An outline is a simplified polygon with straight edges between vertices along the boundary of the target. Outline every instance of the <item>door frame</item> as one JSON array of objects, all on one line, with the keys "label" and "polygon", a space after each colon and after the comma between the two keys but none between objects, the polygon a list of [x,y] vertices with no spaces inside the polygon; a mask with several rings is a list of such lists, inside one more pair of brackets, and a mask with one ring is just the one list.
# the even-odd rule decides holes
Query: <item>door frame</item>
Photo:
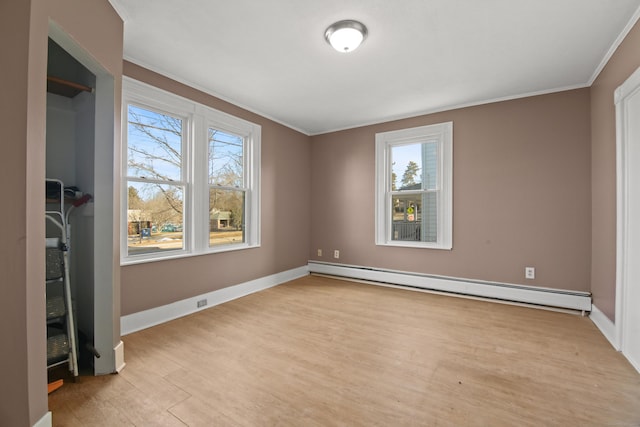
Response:
[{"label": "door frame", "polygon": [[[616,291],[615,312],[616,346],[636,369],[640,372],[640,360],[633,360],[627,352],[631,339],[640,339],[631,335],[631,310],[628,306],[631,302],[627,300],[626,296],[629,292],[630,282],[630,271],[632,260],[640,257],[640,253],[629,247],[628,233],[630,229],[630,189],[633,179],[640,180],[640,168],[634,167],[633,171],[629,160],[630,142],[628,123],[626,101],[632,95],[640,96],[640,68],[638,68],[626,81],[615,90],[614,97],[616,116],[616,142],[617,194],[616,255]],[[634,189],[638,188],[637,183]]]},{"label": "door frame", "polygon": [[94,131],[94,179],[93,200],[94,232],[93,263],[94,273],[93,332],[94,346],[101,354],[100,358],[94,357],[94,375],[107,374],[120,371],[124,366],[124,351],[120,335],[120,306],[119,295],[120,283],[119,244],[117,240],[119,225],[119,210],[116,181],[119,171],[116,167],[120,159],[115,144],[115,106],[116,98],[114,77],[66,32],[63,28],[53,21],[49,21],[49,37],[96,76]]}]

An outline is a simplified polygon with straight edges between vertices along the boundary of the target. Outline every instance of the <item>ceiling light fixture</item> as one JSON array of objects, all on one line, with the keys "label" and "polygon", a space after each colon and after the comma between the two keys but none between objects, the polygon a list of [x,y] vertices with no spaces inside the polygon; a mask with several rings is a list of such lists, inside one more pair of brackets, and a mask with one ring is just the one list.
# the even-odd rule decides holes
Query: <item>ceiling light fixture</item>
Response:
[{"label": "ceiling light fixture", "polygon": [[328,27],[325,33],[325,38],[332,47],[339,52],[344,53],[350,52],[358,48],[367,36],[368,32],[366,27],[360,22],[353,20],[344,20],[335,23]]}]

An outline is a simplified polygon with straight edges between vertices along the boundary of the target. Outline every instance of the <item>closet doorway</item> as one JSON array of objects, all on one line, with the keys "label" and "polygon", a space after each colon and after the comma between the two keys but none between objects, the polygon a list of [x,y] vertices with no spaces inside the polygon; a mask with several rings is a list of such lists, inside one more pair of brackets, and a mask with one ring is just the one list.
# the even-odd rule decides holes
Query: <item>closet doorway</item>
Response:
[{"label": "closet doorway", "polygon": [[[70,234],[70,272],[73,306],[78,332],[79,363],[83,374],[104,374],[116,372],[124,365],[119,324],[119,261],[118,246],[114,239],[117,234],[117,217],[114,213],[115,196],[114,183],[115,151],[114,147],[115,99],[113,77],[85,51],[61,28],[54,23],[49,23],[48,58],[46,142],[46,178],[61,180],[70,193],[75,191],[79,195],[90,194],[92,199],[69,214]],[[100,357],[91,354],[88,348],[94,348]]]}]

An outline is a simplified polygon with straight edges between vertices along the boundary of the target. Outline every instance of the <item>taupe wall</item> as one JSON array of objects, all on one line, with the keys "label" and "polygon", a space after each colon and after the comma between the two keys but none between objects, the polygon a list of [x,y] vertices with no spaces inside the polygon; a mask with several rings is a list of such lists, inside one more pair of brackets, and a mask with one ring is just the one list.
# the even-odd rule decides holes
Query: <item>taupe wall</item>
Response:
[{"label": "taupe wall", "polygon": [[[303,265],[307,258],[327,260],[331,249],[341,249],[341,262],[471,278],[532,284],[522,278],[525,264],[538,267],[534,284],[589,291],[589,281],[596,305],[613,319],[615,292],[615,138],[613,92],[640,64],[640,29],[637,24],[589,91],[580,90],[452,111],[310,138],[258,116],[127,63],[126,74],[263,125],[262,187],[263,237],[262,248],[122,268],[122,314],[127,314],[226,286]],[[0,102],[0,120],[3,130],[3,154],[0,158],[0,174],[6,185],[4,199],[11,208],[1,210],[2,223],[8,224],[0,254],[3,293],[0,302],[3,324],[11,326],[4,331],[0,364],[6,367],[0,397],[0,424],[5,425],[33,425],[47,410],[45,355],[43,246],[44,172],[45,86],[48,19],[53,19],[115,76],[118,109],[122,60],[122,23],[106,0],[8,0],[0,2],[0,33],[3,37],[1,56],[12,60],[0,69],[6,83]],[[450,252],[376,247],[373,242],[373,137],[375,132],[439,122],[454,120],[454,249]],[[325,258],[316,258],[316,248],[324,248]],[[115,137],[119,140],[119,115],[116,115]]]},{"label": "taupe wall", "polygon": [[[1,68],[5,83],[0,103],[2,107],[0,120],[3,130],[3,154],[0,158],[1,181],[6,183],[2,213],[2,224],[11,224],[5,231],[0,256],[3,279],[0,306],[1,320],[6,327],[0,354],[0,365],[7,367],[2,377],[6,385],[0,392],[0,424],[14,426],[33,425],[47,413],[45,312],[44,289],[44,196],[47,40],[50,18],[71,34],[75,41],[90,53],[120,81],[122,62],[122,22],[106,0],[75,1],[69,0],[11,0],[0,2],[0,30],[3,39],[1,56],[6,61]],[[115,90],[120,94],[119,82]]]},{"label": "taupe wall", "polygon": [[216,98],[125,61],[124,73],[128,76],[258,124],[262,126],[261,193],[261,224],[262,228],[261,247],[252,249],[192,257],[160,262],[123,266],[121,271],[122,289],[121,308],[124,315],[151,308],[305,265],[308,259],[310,207],[310,156],[309,137],[293,130]]},{"label": "taupe wall", "polygon": [[[27,287],[27,246],[26,237],[27,181],[26,170],[27,148],[29,39],[30,1],[1,1],[0,6],[0,36],[3,41],[1,55],[3,62],[1,69],[3,80],[12,83],[6,85],[0,98],[0,123],[3,129],[2,142],[3,153],[0,157],[0,176],[3,182],[13,183],[5,189],[5,200],[0,215],[3,224],[11,224],[3,234],[4,243],[0,248],[0,267],[2,271],[2,297],[0,301],[0,317],[7,328],[0,352],[0,365],[8,367],[3,374],[3,382],[9,386],[0,388],[0,422],[7,425],[30,425],[30,411],[41,415],[47,410],[46,393],[30,393],[29,384],[44,387],[46,382],[45,371],[34,366],[27,359],[28,351],[32,351],[44,358],[45,351],[43,347],[45,340],[44,329],[34,331],[28,336],[27,314],[37,315],[34,321],[45,319],[36,312],[38,307],[44,308],[44,297],[33,296],[36,300],[27,304],[27,299],[35,293]],[[9,57],[11,66],[5,62]],[[36,376],[31,381],[29,375]]]},{"label": "taupe wall", "polygon": [[592,243],[591,288],[594,304],[612,320],[615,320],[616,243],[616,142],[614,92],[640,65],[640,24],[637,23],[621,44],[591,87],[592,179],[592,216],[593,220]]},{"label": "taupe wall", "polygon": [[[591,227],[590,160],[590,126],[589,89],[582,89],[461,109],[404,120],[312,137],[312,220],[310,259],[465,278],[543,286],[589,292]],[[449,251],[376,246],[374,242],[374,141],[376,132],[426,125],[453,120],[454,130],[453,250]],[[536,266],[536,280],[524,280],[524,266]],[[332,259],[333,249],[340,249],[340,260]],[[323,249],[324,257],[317,257],[317,248]]]}]

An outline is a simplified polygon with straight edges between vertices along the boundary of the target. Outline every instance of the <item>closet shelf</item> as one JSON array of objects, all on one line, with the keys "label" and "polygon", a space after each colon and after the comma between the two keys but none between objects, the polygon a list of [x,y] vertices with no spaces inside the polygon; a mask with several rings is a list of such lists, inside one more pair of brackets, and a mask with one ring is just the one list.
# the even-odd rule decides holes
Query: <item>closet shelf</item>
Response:
[{"label": "closet shelf", "polygon": [[47,91],[51,93],[67,97],[72,98],[84,91],[89,92],[93,92],[93,88],[88,86],[70,81],[60,78],[52,76],[47,76]]}]

